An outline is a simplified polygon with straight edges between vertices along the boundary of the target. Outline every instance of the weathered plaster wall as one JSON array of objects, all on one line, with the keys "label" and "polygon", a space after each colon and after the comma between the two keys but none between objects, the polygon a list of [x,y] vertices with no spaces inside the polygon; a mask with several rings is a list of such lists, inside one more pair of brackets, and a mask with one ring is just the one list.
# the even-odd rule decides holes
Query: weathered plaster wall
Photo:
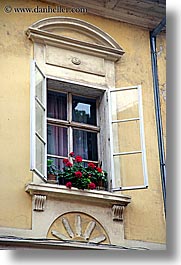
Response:
[{"label": "weathered plaster wall", "polygon": [[157,45],[157,55],[158,73],[159,84],[160,94],[160,99],[161,109],[162,119],[163,133],[164,141],[165,153],[166,151],[166,34],[164,33],[162,33],[157,36],[156,47]]},{"label": "weathered plaster wall", "polygon": [[[30,81],[30,61],[33,56],[33,45],[26,37],[25,32],[31,24],[43,18],[53,16],[59,14],[27,13],[5,13],[3,9],[7,1],[1,1],[0,6],[0,30],[1,34],[0,45],[0,62],[1,78],[0,101],[0,111],[1,115],[0,124],[0,145],[1,149],[0,162],[1,189],[0,194],[0,226],[4,227],[31,228],[31,199],[29,195],[24,192],[24,185],[31,180],[32,175],[29,169],[30,152],[29,147],[30,137],[29,133],[30,129],[29,109]],[[110,35],[122,46],[126,53],[116,67],[116,87],[142,84],[143,92],[143,106],[145,126],[145,130],[149,184],[149,190],[131,191],[125,192],[132,196],[132,201],[125,211],[125,235],[127,239],[134,239],[146,241],[164,243],[165,241],[165,223],[161,190],[161,186],[158,156],[156,132],[155,116],[153,100],[151,65],[149,43],[149,33],[136,27],[91,15],[86,14],[60,14],[64,16],[72,16],[76,18],[82,19],[99,27]],[[8,4],[14,7],[34,7],[39,6],[45,7],[47,4],[37,1],[8,1]]]}]

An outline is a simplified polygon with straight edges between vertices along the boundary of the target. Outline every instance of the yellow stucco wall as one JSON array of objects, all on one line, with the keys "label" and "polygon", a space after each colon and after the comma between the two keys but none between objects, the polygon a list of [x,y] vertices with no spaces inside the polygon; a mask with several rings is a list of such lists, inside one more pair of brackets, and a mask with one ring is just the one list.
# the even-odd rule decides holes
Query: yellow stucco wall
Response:
[{"label": "yellow stucco wall", "polygon": [[166,151],[166,68],[166,34],[164,33],[162,33],[158,35],[156,43],[157,49],[157,55],[158,73],[160,95],[161,113],[162,115],[162,123],[163,131],[164,143],[165,153]]},{"label": "yellow stucco wall", "polygon": [[[30,80],[30,61],[33,55],[33,46],[30,40],[27,39],[25,32],[31,24],[43,18],[53,16],[54,14],[46,14],[40,13],[36,14],[24,13],[5,13],[3,9],[6,5],[14,7],[34,7],[38,6],[46,7],[46,4],[38,1],[1,1],[0,6],[0,30],[1,34],[0,45],[0,66],[1,78],[0,101],[0,111],[1,115],[0,122],[0,146],[1,150],[0,159],[0,174],[1,178],[0,195],[0,226],[4,227],[31,228],[31,198],[24,191],[24,185],[31,180],[32,175],[29,169],[30,151],[29,143],[30,141],[30,114],[29,110]],[[153,242],[165,243],[165,223],[162,198],[157,143],[155,117],[153,97],[151,65],[149,43],[149,33],[137,27],[92,15],[86,14],[61,14],[64,16],[72,16],[76,18],[82,19],[99,27],[110,35],[122,46],[125,51],[125,55],[116,65],[116,87],[142,84],[143,92],[143,105],[145,128],[146,145],[149,182],[149,190],[131,191],[124,192],[132,196],[132,201],[125,211],[125,235],[127,239],[135,239]]]}]

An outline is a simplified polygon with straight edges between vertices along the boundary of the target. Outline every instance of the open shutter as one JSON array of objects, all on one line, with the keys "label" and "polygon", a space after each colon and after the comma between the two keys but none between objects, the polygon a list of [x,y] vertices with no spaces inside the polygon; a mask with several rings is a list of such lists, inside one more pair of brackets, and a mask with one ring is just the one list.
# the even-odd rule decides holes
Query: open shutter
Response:
[{"label": "open shutter", "polygon": [[139,189],[148,188],[148,181],[146,161],[145,141],[144,136],[143,111],[142,108],[142,97],[141,86],[134,86],[132,87],[128,87],[110,90],[110,103],[111,107],[110,118],[111,137],[112,173],[112,191]]},{"label": "open shutter", "polygon": [[37,173],[41,177],[44,179],[46,178],[47,165],[46,150],[46,143],[47,139],[46,132],[46,80],[45,76],[42,72],[38,67],[34,60],[31,65],[31,91],[30,114],[31,126],[30,143],[30,169]]}]

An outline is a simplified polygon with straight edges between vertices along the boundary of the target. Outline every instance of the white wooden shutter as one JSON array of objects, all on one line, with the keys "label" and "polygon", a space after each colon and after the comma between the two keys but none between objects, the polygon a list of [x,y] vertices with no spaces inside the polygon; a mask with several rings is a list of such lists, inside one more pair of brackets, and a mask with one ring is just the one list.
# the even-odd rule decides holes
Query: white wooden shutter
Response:
[{"label": "white wooden shutter", "polygon": [[47,146],[46,141],[47,143],[46,128],[46,80],[45,76],[42,72],[37,65],[34,60],[31,65],[31,91],[30,95],[31,99],[30,104],[30,130],[31,128],[30,137],[30,169],[37,173],[41,178],[46,178],[47,164],[46,150]]},{"label": "white wooden shutter", "polygon": [[112,180],[112,191],[139,189],[148,188],[148,181],[146,159],[145,141],[144,132],[143,116],[142,101],[142,95],[141,86],[126,87],[114,89],[110,90],[109,98],[110,102],[110,124],[111,132],[110,130],[111,140],[111,154],[112,158],[111,162]]}]

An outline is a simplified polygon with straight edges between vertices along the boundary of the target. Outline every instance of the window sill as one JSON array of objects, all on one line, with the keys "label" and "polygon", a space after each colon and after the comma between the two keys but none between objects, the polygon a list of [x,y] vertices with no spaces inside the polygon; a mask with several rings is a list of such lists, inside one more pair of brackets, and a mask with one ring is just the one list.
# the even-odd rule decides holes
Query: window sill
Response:
[{"label": "window sill", "polygon": [[80,190],[76,188],[73,188],[69,189],[62,185],[53,184],[45,183],[38,184],[32,183],[28,183],[25,188],[26,193],[27,192],[31,195],[43,195],[49,197],[53,197],[60,200],[71,200],[81,202],[85,202],[93,204],[99,204],[111,206],[114,205],[127,206],[131,201],[131,197],[127,195],[118,194],[114,194],[110,192],[106,191],[94,190]]}]

